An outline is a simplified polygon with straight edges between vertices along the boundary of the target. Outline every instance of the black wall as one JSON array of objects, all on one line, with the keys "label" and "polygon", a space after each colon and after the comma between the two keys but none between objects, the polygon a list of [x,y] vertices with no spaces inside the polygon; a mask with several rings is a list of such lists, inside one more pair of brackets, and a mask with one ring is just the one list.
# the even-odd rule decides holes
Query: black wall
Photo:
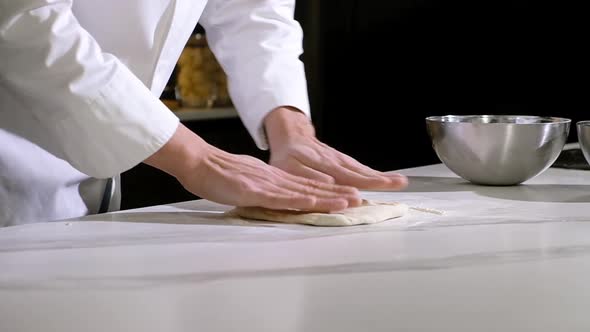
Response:
[{"label": "black wall", "polygon": [[[312,31],[303,17],[307,32],[316,35],[317,45],[306,45],[313,56],[320,56],[318,71],[310,73],[310,81],[320,81],[321,100],[313,105],[316,113],[321,113],[321,135],[326,142],[378,169],[387,170],[410,167],[438,162],[425,132],[424,117],[431,115],[460,114],[519,114],[564,116],[575,120],[590,119],[588,104],[583,86],[582,61],[588,55],[582,51],[585,27],[582,11],[563,3],[544,7],[535,1],[515,0],[477,1],[393,0],[321,1],[321,7],[315,14],[321,16],[319,28]],[[311,1],[299,1],[299,6],[308,6]],[[575,130],[571,130],[570,141],[575,139]]]}]

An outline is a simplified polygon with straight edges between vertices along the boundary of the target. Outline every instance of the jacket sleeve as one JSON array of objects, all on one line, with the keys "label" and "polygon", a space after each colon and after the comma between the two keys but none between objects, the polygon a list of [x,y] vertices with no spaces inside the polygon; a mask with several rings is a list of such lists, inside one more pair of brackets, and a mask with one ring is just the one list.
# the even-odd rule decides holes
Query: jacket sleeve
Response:
[{"label": "jacket sleeve", "polygon": [[[31,112],[38,122],[30,125],[42,126],[47,137],[29,138],[51,153],[67,161],[74,167],[85,174],[99,178],[109,177],[133,167],[155,152],[168,141],[178,127],[178,119],[121,61],[111,54],[104,52],[90,34],[80,26],[71,10],[72,0],[5,0],[0,5],[0,83],[24,104],[18,111]],[[18,110],[1,110],[7,112]]]},{"label": "jacket sleeve", "polygon": [[210,47],[227,75],[230,95],[246,127],[260,149],[269,149],[263,128],[263,120],[270,111],[279,106],[293,106],[310,116],[307,86],[304,67],[299,58],[303,51],[302,47],[303,35],[300,25],[294,18],[295,0],[210,0],[200,20],[201,25],[205,28]]}]

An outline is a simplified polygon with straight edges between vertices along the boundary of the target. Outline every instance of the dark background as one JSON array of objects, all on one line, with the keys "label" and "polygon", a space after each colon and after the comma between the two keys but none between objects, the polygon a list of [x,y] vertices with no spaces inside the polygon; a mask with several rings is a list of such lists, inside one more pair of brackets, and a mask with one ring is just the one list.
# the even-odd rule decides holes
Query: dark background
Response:
[{"label": "dark background", "polygon": [[[303,60],[306,66],[313,118],[319,137],[328,144],[372,167],[385,171],[438,163],[425,130],[424,118],[431,115],[462,114],[515,114],[561,116],[577,121],[590,118],[585,88],[587,79],[584,61],[589,56],[583,49],[587,39],[583,34],[588,28],[581,10],[564,4],[545,7],[538,2],[520,0],[472,1],[387,0],[336,1],[298,0],[295,17],[300,21],[305,35]],[[183,189],[174,179],[148,166],[140,165],[122,175],[123,194],[122,209],[189,200],[198,198]],[[267,160],[269,153],[257,149],[238,118],[184,123],[210,143],[230,152],[248,154]],[[575,141],[576,131],[572,126],[569,141]]]}]

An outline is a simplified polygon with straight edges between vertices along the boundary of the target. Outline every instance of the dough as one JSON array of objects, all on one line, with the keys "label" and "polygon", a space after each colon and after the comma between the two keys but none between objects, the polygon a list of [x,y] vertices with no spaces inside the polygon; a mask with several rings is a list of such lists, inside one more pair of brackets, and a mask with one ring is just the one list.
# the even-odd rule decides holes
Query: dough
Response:
[{"label": "dough", "polygon": [[345,209],[341,211],[328,213],[305,212],[294,210],[274,210],[257,207],[236,207],[228,212],[229,215],[248,219],[277,222],[281,223],[304,224],[319,226],[348,226],[364,224],[374,224],[387,220],[404,216],[410,207],[402,203],[389,203],[364,200],[361,206]]}]

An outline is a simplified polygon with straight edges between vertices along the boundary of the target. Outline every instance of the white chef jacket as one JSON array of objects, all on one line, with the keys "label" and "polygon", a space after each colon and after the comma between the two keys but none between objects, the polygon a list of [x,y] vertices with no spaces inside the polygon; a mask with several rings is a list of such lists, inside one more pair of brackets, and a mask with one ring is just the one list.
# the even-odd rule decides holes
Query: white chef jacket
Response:
[{"label": "white chef jacket", "polygon": [[290,105],[310,115],[304,69],[299,57],[302,52],[302,29],[294,19],[294,0],[2,0],[0,4],[0,226],[68,218],[93,213],[81,193],[80,184],[93,178],[108,178],[130,169],[154,153],[167,142],[178,126],[178,118],[160,102],[159,97],[172,72],[179,56],[197,22],[205,28],[210,46],[227,75],[230,94],[243,122],[259,148],[268,149],[262,127],[263,117],[277,106]]}]

